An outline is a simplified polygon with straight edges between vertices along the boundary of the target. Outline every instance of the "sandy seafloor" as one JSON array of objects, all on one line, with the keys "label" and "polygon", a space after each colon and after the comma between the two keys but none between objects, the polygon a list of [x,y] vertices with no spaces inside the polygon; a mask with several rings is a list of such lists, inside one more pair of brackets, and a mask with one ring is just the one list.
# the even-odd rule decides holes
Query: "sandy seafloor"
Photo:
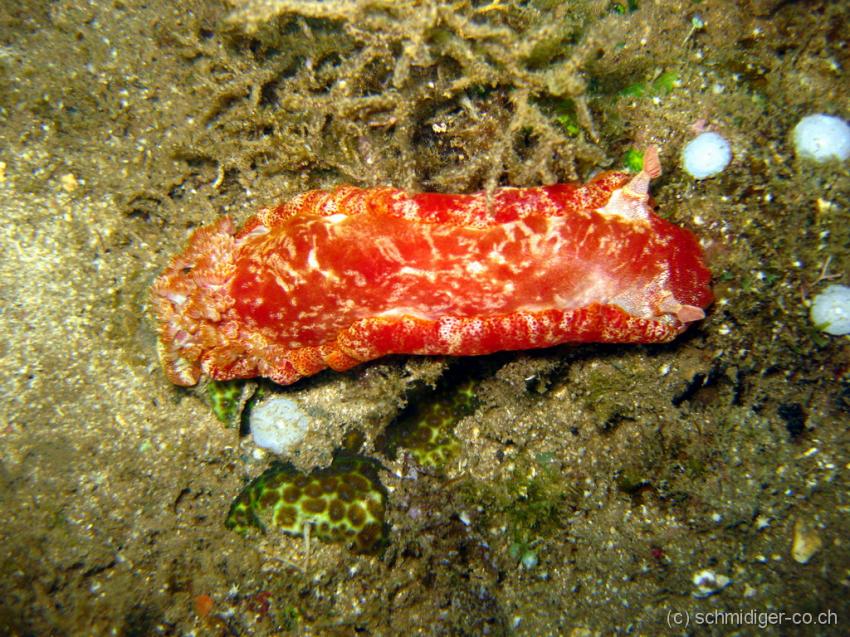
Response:
[{"label": "sandy seafloor", "polygon": [[[850,341],[817,333],[807,315],[812,297],[829,283],[850,283],[850,163],[818,165],[795,159],[789,132],[802,115],[822,111],[850,119],[850,11],[844,2],[623,2],[621,15],[607,3],[583,3],[583,11],[620,29],[610,64],[583,53],[577,65],[586,84],[570,93],[590,110],[565,137],[583,160],[512,171],[520,182],[588,176],[590,157],[611,166],[630,145],[659,144],[666,175],[653,186],[660,213],[699,235],[715,277],[716,302],[703,323],[669,346],[557,348],[488,358],[479,389],[479,407],[456,426],[462,450],[442,478],[381,456],[370,443],[403,404],[411,379],[438,377],[450,362],[397,358],[294,385],[296,396],[338,404],[335,425],[304,448],[300,464],[322,463],[350,426],[366,433],[365,450],[386,464],[388,543],[377,555],[359,555],[338,544],[311,543],[277,533],[244,538],[225,529],[222,519],[241,488],[271,460],[216,420],[199,394],[170,386],[159,369],[148,294],[150,284],[195,227],[230,212],[241,222],[256,208],[305,189],[346,181],[403,185],[464,191],[510,180],[499,173],[445,171],[429,185],[403,160],[428,141],[413,134],[397,157],[369,143],[412,121],[451,135],[458,112],[479,105],[485,90],[459,100],[460,110],[415,108],[351,125],[352,143],[336,128],[341,156],[271,143],[263,152],[295,160],[262,171],[244,157],[257,131],[218,130],[211,112],[280,86],[263,60],[275,47],[250,42],[282,5],[305,14],[288,25],[316,35],[327,19],[344,26],[362,4],[380,15],[388,2],[256,3],[2,0],[0,9],[0,385],[0,635],[365,635],[848,634],[850,613]],[[384,61],[411,55],[386,91],[414,95],[409,70],[443,64],[432,48],[485,35],[439,17],[432,2],[410,2],[397,10],[430,15],[431,25],[414,37],[388,27]],[[697,182],[685,175],[676,156],[699,125],[723,133],[731,142],[735,160],[718,178]],[[493,23],[510,2],[458,3],[451,10]],[[820,626],[777,625],[773,613],[834,613]],[[489,94],[495,112],[512,118],[509,82]],[[227,18],[236,9],[256,19],[240,40]],[[570,17],[552,1],[515,4],[527,11]],[[536,53],[531,75],[563,61],[554,53]],[[586,27],[575,17],[566,49],[581,47]],[[457,134],[457,148],[466,153],[486,139]],[[693,578],[706,570],[715,584],[700,591]],[[721,624],[720,611],[758,613]],[[289,97],[278,95],[260,105],[284,109]],[[538,564],[526,569],[517,556],[532,550]],[[541,88],[514,68],[516,86]],[[645,84],[641,94],[617,92],[634,82]],[[250,120],[262,99],[236,113]],[[348,48],[330,66],[344,64]]]}]

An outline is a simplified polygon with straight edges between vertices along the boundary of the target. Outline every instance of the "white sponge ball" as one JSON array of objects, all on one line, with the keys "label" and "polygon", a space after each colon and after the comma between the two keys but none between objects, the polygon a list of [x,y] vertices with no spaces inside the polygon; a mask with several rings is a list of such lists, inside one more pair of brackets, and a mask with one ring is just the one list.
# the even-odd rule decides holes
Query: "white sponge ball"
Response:
[{"label": "white sponge ball", "polygon": [[810,159],[820,163],[833,159],[844,160],[850,157],[850,126],[842,119],[834,116],[822,114],[804,116],[794,129],[793,134],[796,153],[800,157]]},{"label": "white sponge ball", "polygon": [[814,298],[810,311],[810,318],[817,328],[831,335],[843,335],[850,334],[850,287],[832,284]]},{"label": "white sponge ball", "polygon": [[256,445],[275,453],[285,455],[292,452],[303,440],[309,428],[311,421],[296,401],[280,395],[273,395],[272,397],[257,403],[251,409],[249,416],[249,423],[252,436]]},{"label": "white sponge ball", "polygon": [[685,171],[693,177],[700,180],[715,176],[723,171],[730,162],[732,157],[731,147],[726,139],[716,132],[703,132],[685,146],[682,153],[682,159]]}]

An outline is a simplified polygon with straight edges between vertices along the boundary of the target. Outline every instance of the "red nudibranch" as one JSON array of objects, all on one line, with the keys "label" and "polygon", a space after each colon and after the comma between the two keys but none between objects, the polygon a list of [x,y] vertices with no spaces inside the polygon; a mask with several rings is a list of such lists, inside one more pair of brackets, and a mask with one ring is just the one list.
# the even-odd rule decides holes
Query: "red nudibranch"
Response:
[{"label": "red nudibranch", "polygon": [[703,316],[712,299],[710,277],[695,236],[653,214],[648,193],[650,179],[661,173],[656,150],[648,149],[642,173],[605,172],[585,184],[563,184],[531,188],[507,188],[467,195],[405,192],[387,187],[363,189],[349,186],[307,192],[278,207],[261,210],[238,231],[227,217],[194,232],[185,251],[174,258],[152,288],[153,306],[159,322],[159,355],[169,380],[181,386],[195,385],[203,373],[215,381],[262,376],[285,385],[329,367],[339,372],[388,354],[473,355],[584,342],[633,343],[667,343]]}]

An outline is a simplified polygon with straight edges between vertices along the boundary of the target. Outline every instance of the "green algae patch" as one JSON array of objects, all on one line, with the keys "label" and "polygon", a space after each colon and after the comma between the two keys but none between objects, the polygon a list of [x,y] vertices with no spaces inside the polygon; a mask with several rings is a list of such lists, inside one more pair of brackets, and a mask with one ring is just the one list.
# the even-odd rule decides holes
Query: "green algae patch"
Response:
[{"label": "green algae patch", "polygon": [[330,467],[313,471],[308,474],[296,470],[291,464],[275,463],[243,490],[232,505],[225,522],[225,527],[244,534],[253,527],[263,530],[276,528],[290,535],[304,536],[306,526],[311,526],[310,533],[327,542],[348,542],[355,551],[367,553],[379,547],[384,536],[385,491],[377,476],[377,463],[367,458],[352,456],[336,458]]},{"label": "green algae patch", "polygon": [[630,148],[624,153],[622,164],[629,172],[637,173],[641,171],[643,167],[643,162],[644,156],[642,152],[634,148]]},{"label": "green algae patch", "polygon": [[625,15],[637,11],[639,7],[636,0],[628,0],[624,1],[619,1],[611,2],[609,6],[609,12],[618,15]]},{"label": "green algae patch", "polygon": [[680,78],[679,74],[673,71],[668,71],[662,73],[653,80],[649,82],[641,81],[628,85],[619,91],[618,96],[623,97],[639,98],[648,97],[662,97],[668,95],[676,88],[680,85]]},{"label": "green algae patch", "polygon": [[527,569],[534,568],[540,555],[534,547],[542,541],[547,541],[563,532],[564,520],[578,505],[582,498],[579,482],[565,472],[561,463],[550,453],[524,454],[516,458],[514,469],[501,480],[492,482],[469,478],[459,484],[458,493],[461,500],[469,507],[480,507],[483,512],[482,527],[500,528],[511,559],[521,563]]},{"label": "green algae patch", "polygon": [[680,79],[678,73],[671,71],[667,71],[658,76],[652,83],[652,91],[654,95],[662,96],[667,95],[673,91],[678,85],[679,87]]}]

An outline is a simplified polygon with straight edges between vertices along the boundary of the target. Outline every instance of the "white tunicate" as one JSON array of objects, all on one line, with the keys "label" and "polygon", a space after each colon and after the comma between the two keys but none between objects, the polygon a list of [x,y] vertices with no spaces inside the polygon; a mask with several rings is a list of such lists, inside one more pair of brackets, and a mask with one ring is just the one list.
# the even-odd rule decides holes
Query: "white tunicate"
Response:
[{"label": "white tunicate", "polygon": [[845,335],[850,334],[850,287],[832,284],[826,288],[814,298],[810,311],[811,321],[821,330],[832,335]]},{"label": "white tunicate", "polygon": [[688,143],[682,151],[682,159],[685,171],[696,179],[704,179],[715,176],[723,171],[731,161],[732,155],[730,144],[726,139],[716,132],[704,132]]},{"label": "white tunicate", "polygon": [[278,454],[287,454],[304,439],[310,424],[310,420],[298,403],[284,396],[274,396],[255,405],[251,409],[249,419],[250,430],[256,445]]},{"label": "white tunicate", "polygon": [[850,157],[850,126],[841,118],[823,114],[805,116],[794,128],[793,136],[796,153],[799,157],[813,160],[820,163],[833,159],[844,160]]}]

